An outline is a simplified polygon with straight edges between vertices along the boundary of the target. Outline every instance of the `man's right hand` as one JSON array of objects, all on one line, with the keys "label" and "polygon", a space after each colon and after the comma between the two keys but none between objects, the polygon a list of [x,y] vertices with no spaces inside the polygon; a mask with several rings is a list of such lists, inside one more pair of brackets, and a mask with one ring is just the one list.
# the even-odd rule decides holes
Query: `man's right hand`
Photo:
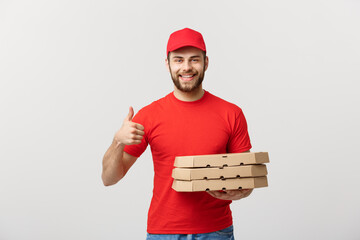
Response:
[{"label": "man's right hand", "polygon": [[116,133],[114,137],[114,141],[118,143],[117,144],[125,146],[126,145],[132,145],[141,143],[144,133],[144,127],[140,124],[132,122],[132,119],[134,115],[134,111],[132,107],[129,107],[129,112],[127,116],[124,120],[122,126]]}]

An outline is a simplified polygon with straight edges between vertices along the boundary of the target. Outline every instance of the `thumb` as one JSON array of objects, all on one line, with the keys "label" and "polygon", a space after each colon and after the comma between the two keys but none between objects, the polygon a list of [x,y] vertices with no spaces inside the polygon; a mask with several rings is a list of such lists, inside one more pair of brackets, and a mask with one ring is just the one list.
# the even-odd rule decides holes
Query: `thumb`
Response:
[{"label": "thumb", "polygon": [[132,119],[134,115],[134,111],[132,106],[129,107],[129,112],[126,118],[125,119],[125,120],[130,121],[132,121]]}]

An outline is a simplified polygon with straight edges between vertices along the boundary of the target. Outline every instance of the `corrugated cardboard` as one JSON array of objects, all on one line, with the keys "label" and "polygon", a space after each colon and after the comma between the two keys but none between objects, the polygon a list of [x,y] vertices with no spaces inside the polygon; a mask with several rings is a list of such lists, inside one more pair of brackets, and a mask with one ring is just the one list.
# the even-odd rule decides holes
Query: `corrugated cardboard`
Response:
[{"label": "corrugated cardboard", "polygon": [[266,165],[262,164],[257,165],[253,165],[235,166],[219,168],[174,168],[171,176],[175,179],[182,180],[209,179],[231,178],[242,177],[248,177],[267,176],[267,170]]},{"label": "corrugated cardboard", "polygon": [[269,161],[268,152],[246,152],[244,153],[237,153],[221,154],[205,155],[191,156],[175,157],[174,167],[212,167],[235,166],[240,165],[255,164],[268,163]]},{"label": "corrugated cardboard", "polygon": [[267,187],[268,185],[266,176],[262,176],[264,177],[246,178],[225,179],[223,180],[219,179],[213,180],[214,179],[206,180],[194,180],[190,181],[178,180],[174,180],[172,187],[175,191],[182,192],[210,191],[217,190],[226,190],[245,189],[258,188],[263,187]]}]

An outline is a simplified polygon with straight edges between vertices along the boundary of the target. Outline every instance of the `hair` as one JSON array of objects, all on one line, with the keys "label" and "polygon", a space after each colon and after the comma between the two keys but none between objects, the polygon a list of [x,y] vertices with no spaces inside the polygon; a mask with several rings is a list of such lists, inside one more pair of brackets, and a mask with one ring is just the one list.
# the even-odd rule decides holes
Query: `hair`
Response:
[{"label": "hair", "polygon": [[[206,51],[202,51],[204,58],[204,63],[206,59]],[[169,56],[170,58],[170,53],[172,52],[169,52],[167,56],[167,60],[170,61]]]}]

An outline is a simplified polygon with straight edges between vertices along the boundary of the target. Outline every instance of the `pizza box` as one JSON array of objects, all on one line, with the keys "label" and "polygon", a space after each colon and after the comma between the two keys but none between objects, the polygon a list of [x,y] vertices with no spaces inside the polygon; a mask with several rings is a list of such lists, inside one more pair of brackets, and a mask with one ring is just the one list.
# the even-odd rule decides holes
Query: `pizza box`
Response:
[{"label": "pizza box", "polygon": [[261,176],[263,177],[245,178],[221,179],[196,180],[188,181],[182,180],[178,180],[174,179],[172,187],[175,191],[180,192],[192,192],[203,191],[224,190],[247,189],[266,187],[268,186],[267,177],[265,176]]},{"label": "pizza box", "polygon": [[172,174],[172,178],[179,180],[185,180],[206,179],[218,179],[229,178],[244,177],[248,177],[267,176],[267,170],[266,165],[262,164],[258,164],[256,165],[252,165],[234,166],[219,168],[174,168]]},{"label": "pizza box", "polygon": [[232,166],[253,164],[257,164],[268,163],[269,161],[268,152],[245,152],[243,153],[236,153],[220,154],[204,155],[186,156],[176,157],[174,163],[174,167],[217,167]]}]

